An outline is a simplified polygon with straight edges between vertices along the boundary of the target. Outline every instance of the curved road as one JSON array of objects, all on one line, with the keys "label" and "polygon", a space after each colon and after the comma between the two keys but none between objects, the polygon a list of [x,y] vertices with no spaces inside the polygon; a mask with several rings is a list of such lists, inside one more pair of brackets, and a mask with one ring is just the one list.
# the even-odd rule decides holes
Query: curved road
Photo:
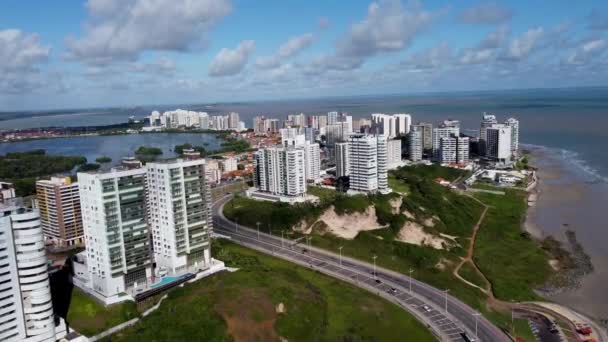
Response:
[{"label": "curved road", "polygon": [[[350,282],[369,291],[374,292],[391,301],[402,306],[431,329],[439,339],[449,341],[464,341],[460,333],[465,332],[470,338],[474,337],[477,329],[477,341],[509,341],[510,339],[499,329],[482,316],[478,315],[475,310],[447,293],[410,277],[370,264],[306,245],[304,241],[295,241],[263,233],[237,224],[224,217],[223,206],[232,196],[227,196],[217,201],[213,206],[214,232],[229,237],[235,242],[320,271],[333,277]],[[374,278],[374,268],[377,274]]]}]

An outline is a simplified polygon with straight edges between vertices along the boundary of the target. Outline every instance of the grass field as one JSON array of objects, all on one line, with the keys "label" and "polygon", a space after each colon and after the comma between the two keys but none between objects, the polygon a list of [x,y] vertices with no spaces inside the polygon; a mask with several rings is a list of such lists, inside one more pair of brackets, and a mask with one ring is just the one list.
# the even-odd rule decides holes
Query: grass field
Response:
[{"label": "grass field", "polygon": [[540,299],[532,290],[548,280],[551,274],[547,253],[541,249],[540,245],[523,232],[521,227],[525,216],[527,205],[525,201],[526,192],[512,190],[506,190],[505,196],[482,193],[475,193],[476,197],[491,207],[490,208],[477,236],[474,258],[476,263],[491,283],[496,297],[500,299],[519,301]]},{"label": "grass field", "polygon": [[135,302],[125,302],[105,307],[83,292],[75,287],[73,290],[67,320],[71,327],[80,333],[86,336],[93,336],[123,322],[140,316],[139,315]]},{"label": "grass field", "polygon": [[485,282],[483,278],[482,277],[469,262],[463,264],[459,271],[460,276],[474,284],[477,285],[482,288],[485,288]]},{"label": "grass field", "polygon": [[113,336],[110,341],[231,341],[276,341],[281,337],[291,341],[389,341],[406,339],[413,341],[433,341],[434,337],[414,318],[397,306],[363,290],[318,273],[225,241],[215,241],[213,249],[214,255],[231,266],[240,268],[238,272],[218,274],[170,292],[168,298],[161,304],[160,308],[135,326]]}]

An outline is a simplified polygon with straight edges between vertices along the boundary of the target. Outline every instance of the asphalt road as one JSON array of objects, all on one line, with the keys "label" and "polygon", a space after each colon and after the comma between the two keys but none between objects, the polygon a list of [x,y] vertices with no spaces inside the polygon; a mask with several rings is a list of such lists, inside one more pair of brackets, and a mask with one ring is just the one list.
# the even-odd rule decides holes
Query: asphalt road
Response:
[{"label": "asphalt road", "polygon": [[475,310],[454,297],[443,291],[404,275],[378,267],[374,278],[374,265],[345,257],[306,245],[305,241],[294,241],[256,231],[227,220],[222,213],[223,206],[231,197],[226,197],[213,204],[214,233],[228,236],[235,242],[317,270],[329,275],[352,283],[369,291],[374,292],[403,307],[430,328],[439,339],[449,341],[464,341],[460,334],[465,332],[470,338],[474,338],[477,325],[477,341],[509,341],[509,337],[482,316],[477,315]]}]

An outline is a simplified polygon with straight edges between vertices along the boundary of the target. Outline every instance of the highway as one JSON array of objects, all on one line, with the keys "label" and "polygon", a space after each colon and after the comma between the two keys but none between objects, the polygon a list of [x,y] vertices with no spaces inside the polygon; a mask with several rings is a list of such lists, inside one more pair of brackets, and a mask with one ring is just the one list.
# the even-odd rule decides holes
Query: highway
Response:
[{"label": "highway", "polygon": [[509,341],[509,337],[473,309],[448,293],[404,275],[373,265],[309,246],[305,242],[285,239],[242,226],[230,221],[223,216],[223,206],[232,197],[228,196],[216,202],[213,206],[214,233],[228,237],[234,242],[319,271],[328,275],[351,283],[383,297],[404,308],[427,326],[438,339],[445,341],[463,341],[461,333],[465,332],[472,340],[477,330],[477,341]]}]

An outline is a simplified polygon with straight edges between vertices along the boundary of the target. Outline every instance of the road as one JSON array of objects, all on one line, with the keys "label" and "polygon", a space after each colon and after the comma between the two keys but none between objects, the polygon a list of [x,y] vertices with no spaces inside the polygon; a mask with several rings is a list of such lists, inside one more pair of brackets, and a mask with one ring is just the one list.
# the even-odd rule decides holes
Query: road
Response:
[{"label": "road", "polygon": [[477,341],[509,341],[509,337],[482,316],[476,314],[475,310],[449,294],[417,280],[389,270],[323,250],[308,246],[302,241],[298,242],[267,234],[242,226],[230,221],[223,216],[223,205],[231,198],[228,196],[216,202],[213,206],[214,232],[229,237],[235,242],[319,271],[336,278],[347,281],[367,290],[375,293],[403,307],[426,325],[442,341],[462,341],[461,333],[465,332],[470,337],[474,337],[477,328]]}]

